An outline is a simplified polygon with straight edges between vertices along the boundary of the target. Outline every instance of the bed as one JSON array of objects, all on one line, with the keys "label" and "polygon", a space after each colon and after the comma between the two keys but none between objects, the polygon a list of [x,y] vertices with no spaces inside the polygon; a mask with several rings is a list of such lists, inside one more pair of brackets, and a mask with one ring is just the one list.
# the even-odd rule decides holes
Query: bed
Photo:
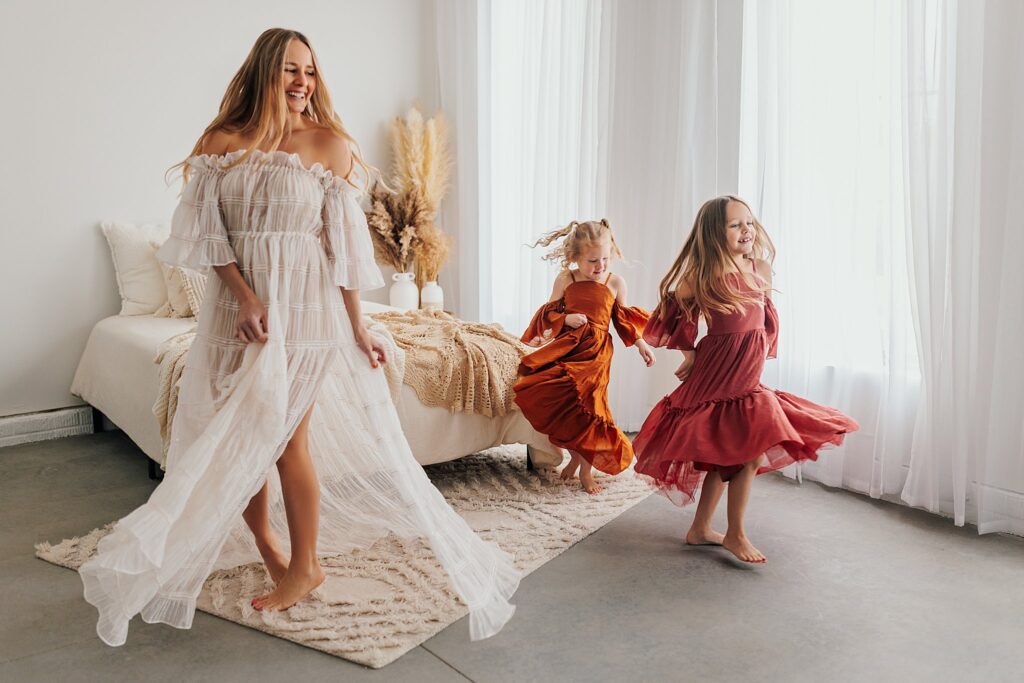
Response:
[{"label": "bed", "polygon": [[[118,315],[103,319],[94,326],[76,371],[71,390],[125,433],[150,459],[151,476],[157,476],[157,467],[163,463],[162,442],[153,406],[159,391],[158,375],[159,367],[154,361],[159,346],[166,340],[189,331],[195,321],[190,318],[162,318],[149,315]],[[403,385],[397,405],[400,420],[416,460],[425,465],[447,461],[503,444],[526,444],[527,466],[555,467],[562,462],[563,452],[534,430],[519,411],[494,418],[472,413],[451,413],[446,408],[424,405],[409,386]],[[392,309],[370,302],[363,302],[364,313],[369,314]]]}]

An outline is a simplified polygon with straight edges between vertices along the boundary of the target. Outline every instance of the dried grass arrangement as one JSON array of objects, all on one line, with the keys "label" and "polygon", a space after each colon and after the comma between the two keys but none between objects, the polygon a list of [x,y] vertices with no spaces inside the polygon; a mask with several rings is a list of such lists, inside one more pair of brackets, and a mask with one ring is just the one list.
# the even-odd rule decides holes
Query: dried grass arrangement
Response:
[{"label": "dried grass arrangement", "polygon": [[452,162],[447,143],[447,127],[439,113],[425,120],[419,108],[415,107],[393,122],[391,131],[393,159],[390,187],[378,181],[372,187],[370,193],[371,204],[367,217],[378,261],[391,266],[398,272],[415,272],[418,287],[422,287],[424,282],[436,279],[447,258],[452,239],[437,227],[436,218],[439,205],[449,185]]}]

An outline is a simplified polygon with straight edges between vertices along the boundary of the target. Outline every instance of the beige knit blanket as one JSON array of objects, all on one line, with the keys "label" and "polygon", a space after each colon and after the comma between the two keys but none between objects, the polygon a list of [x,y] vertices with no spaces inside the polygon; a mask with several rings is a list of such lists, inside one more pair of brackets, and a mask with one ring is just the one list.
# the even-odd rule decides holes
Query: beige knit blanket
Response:
[{"label": "beige knit blanket", "polygon": [[162,445],[162,454],[161,463],[166,462],[167,452],[170,441],[171,426],[176,412],[180,378],[185,365],[186,352],[191,345],[196,333],[194,324],[189,331],[175,336],[163,342],[159,347],[154,362],[159,364],[158,385],[158,396],[152,410],[158,421]]},{"label": "beige knit blanket", "polygon": [[[162,444],[162,463],[166,461],[173,421],[177,406],[180,378],[185,365],[187,351],[193,342],[197,327],[193,325],[190,330],[167,340],[159,346],[154,362],[159,365],[158,382],[158,395],[153,407],[153,412],[158,422]],[[373,320],[368,320],[367,329],[385,342],[385,352],[388,362],[384,364],[385,375],[393,402],[398,401],[406,365],[406,354],[396,343],[386,326]]]},{"label": "beige knit blanket", "polygon": [[521,358],[533,349],[507,333],[500,326],[462,321],[440,311],[381,312],[370,317],[384,324],[407,355],[404,383],[413,388],[421,402],[426,405],[444,407],[453,412],[477,413],[488,417],[501,416],[516,409],[513,390]]}]

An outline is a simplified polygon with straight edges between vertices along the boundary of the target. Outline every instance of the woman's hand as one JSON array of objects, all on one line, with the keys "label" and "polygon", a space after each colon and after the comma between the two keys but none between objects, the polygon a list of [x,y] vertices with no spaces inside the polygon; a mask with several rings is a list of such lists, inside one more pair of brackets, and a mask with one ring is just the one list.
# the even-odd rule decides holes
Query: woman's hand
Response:
[{"label": "woman's hand", "polygon": [[692,369],[694,362],[694,352],[690,351],[683,351],[684,360],[674,374],[680,382],[686,381]]},{"label": "woman's hand", "polygon": [[647,368],[655,365],[655,358],[646,342],[642,339],[638,339],[636,343],[637,349]]},{"label": "woman's hand", "polygon": [[244,343],[267,342],[269,330],[267,309],[259,299],[254,296],[245,298],[241,304],[235,327],[236,337]]},{"label": "woman's hand", "polygon": [[585,315],[577,313],[567,314],[565,318],[565,324],[574,329],[576,329],[587,323],[588,321]]},{"label": "woman's hand", "polygon": [[373,369],[378,367],[378,366],[387,362],[384,344],[380,340],[369,333],[365,326],[361,325],[354,330],[356,343],[359,347],[367,356]]}]

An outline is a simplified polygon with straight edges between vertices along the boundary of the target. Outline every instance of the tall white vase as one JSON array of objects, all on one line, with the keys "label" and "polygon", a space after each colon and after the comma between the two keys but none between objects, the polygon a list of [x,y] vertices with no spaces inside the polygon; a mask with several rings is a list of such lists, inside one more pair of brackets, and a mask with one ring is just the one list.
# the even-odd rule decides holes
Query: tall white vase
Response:
[{"label": "tall white vase", "polygon": [[419,294],[418,289],[414,281],[415,277],[414,273],[408,272],[392,274],[393,283],[390,288],[389,293],[389,302],[391,306],[403,310],[414,310],[418,308],[419,298]]},{"label": "tall white vase", "polygon": [[420,293],[420,307],[424,310],[428,310],[444,311],[444,295],[443,290],[436,281],[427,281],[424,285]]}]

